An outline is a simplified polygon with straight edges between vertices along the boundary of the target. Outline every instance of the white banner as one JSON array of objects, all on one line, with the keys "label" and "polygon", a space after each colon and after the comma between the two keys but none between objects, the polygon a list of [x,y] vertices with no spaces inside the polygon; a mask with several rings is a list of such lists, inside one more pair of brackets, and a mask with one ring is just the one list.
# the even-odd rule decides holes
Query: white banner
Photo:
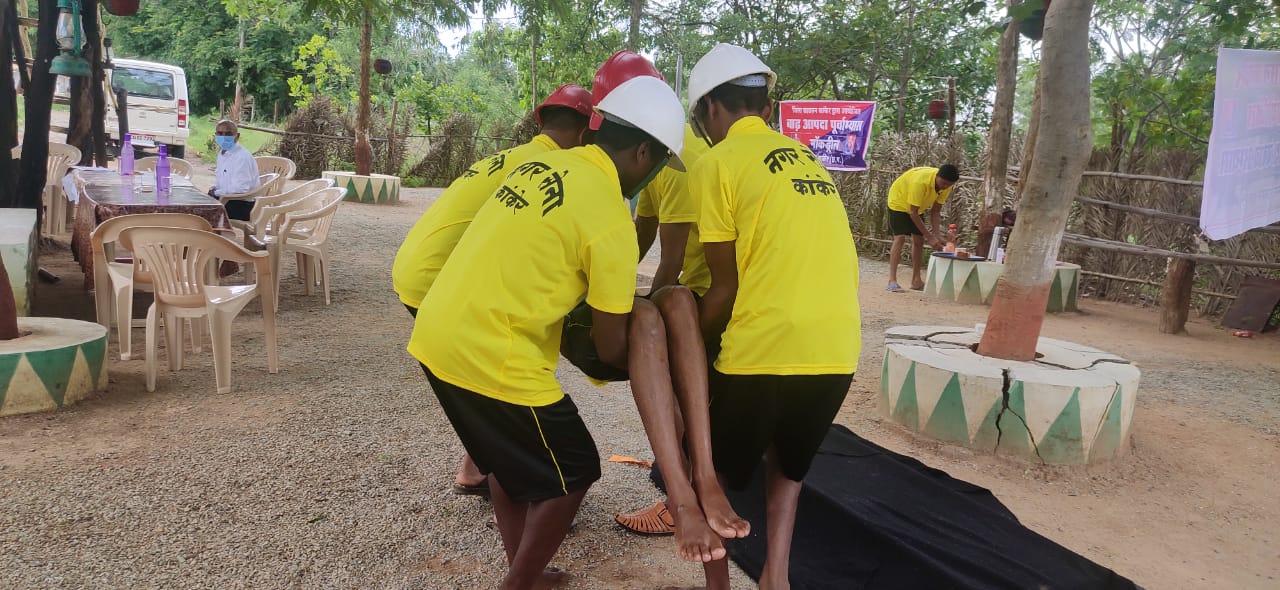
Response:
[{"label": "white banner", "polygon": [[1221,48],[1218,55],[1213,118],[1203,189],[1200,226],[1209,238],[1219,240],[1230,238],[1251,229],[1280,221],[1280,52]]}]

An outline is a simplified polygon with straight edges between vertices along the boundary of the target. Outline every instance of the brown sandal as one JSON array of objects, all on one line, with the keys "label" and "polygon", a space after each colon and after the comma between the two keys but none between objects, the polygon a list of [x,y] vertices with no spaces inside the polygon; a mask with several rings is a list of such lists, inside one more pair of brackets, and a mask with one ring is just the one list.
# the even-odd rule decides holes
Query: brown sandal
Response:
[{"label": "brown sandal", "polygon": [[674,519],[669,512],[664,502],[658,502],[651,506],[634,512],[615,516],[616,522],[626,529],[639,534],[648,535],[670,535],[675,533]]}]

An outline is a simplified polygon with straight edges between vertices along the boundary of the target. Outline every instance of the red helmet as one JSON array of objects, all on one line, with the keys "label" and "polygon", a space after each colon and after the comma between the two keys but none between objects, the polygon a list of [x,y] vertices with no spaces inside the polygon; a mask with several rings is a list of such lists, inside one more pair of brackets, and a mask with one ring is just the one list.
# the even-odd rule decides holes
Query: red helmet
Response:
[{"label": "red helmet", "polygon": [[556,106],[569,108],[585,116],[593,116],[593,99],[591,93],[579,86],[572,84],[563,84],[552,93],[534,110],[534,116],[537,123],[542,126],[542,110],[548,107]]},{"label": "red helmet", "polygon": [[[597,71],[592,84],[592,92],[593,104],[597,104],[615,88],[624,82],[633,78],[643,76],[650,76],[665,81],[663,77],[649,60],[632,51],[624,50],[614,54],[603,63]],[[598,113],[591,114],[590,129],[598,130],[603,119]]]}]

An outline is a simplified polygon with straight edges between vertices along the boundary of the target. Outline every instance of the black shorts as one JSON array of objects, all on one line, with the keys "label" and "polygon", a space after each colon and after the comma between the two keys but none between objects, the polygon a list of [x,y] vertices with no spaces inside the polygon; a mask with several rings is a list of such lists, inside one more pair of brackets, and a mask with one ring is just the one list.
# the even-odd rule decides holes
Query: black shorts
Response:
[{"label": "black shorts", "polygon": [[561,347],[561,354],[586,375],[596,380],[612,382],[629,380],[629,370],[611,365],[600,359],[591,333],[593,322],[591,307],[583,300],[563,320]]},{"label": "black shorts", "polygon": [[404,304],[407,310],[408,310],[412,317],[416,319],[417,311],[418,313],[418,308],[411,306],[408,304]]},{"label": "black shorts", "polygon": [[535,502],[559,497],[587,488],[601,477],[600,460],[597,449],[572,400],[567,396],[550,405],[534,407],[518,405],[491,398],[448,383],[435,376],[426,366],[422,365],[432,389],[464,446],[481,472],[494,475],[508,496],[516,502]]},{"label": "black shorts", "polygon": [[732,489],[741,489],[749,484],[755,469],[770,446],[775,448],[782,472],[791,481],[803,480],[817,451],[848,392],[853,375],[727,375],[713,369],[709,374],[710,397],[710,419],[713,459],[716,470]]},{"label": "black shorts", "polygon": [[891,235],[923,235],[913,221],[909,213],[892,210],[888,210],[889,231]]}]

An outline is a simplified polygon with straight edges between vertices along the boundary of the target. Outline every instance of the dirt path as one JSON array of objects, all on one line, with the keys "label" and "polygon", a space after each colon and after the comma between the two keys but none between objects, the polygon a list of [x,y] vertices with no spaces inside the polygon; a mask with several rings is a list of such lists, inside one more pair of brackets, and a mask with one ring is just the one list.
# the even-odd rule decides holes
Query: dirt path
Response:
[{"label": "dirt path", "polygon": [[[413,189],[398,207],[343,204],[335,229],[333,305],[326,307],[318,296],[305,297],[297,280],[285,278],[279,319],[281,372],[266,373],[258,308],[252,304],[235,323],[231,395],[214,394],[210,352],[189,355],[185,371],[161,374],[156,393],[145,393],[141,361],[112,361],[110,390],[96,398],[54,414],[0,418],[0,587],[493,588],[503,558],[496,534],[486,528],[487,504],[446,493],[460,447],[403,346],[411,325],[388,285],[390,260],[404,233],[438,191]],[[1144,370],[1130,454],[1122,460],[1089,468],[1054,468],[1021,463],[924,441],[876,417],[883,330],[892,325],[935,323],[970,325],[985,319],[985,308],[930,302],[917,293],[886,294],[884,264],[863,260],[864,351],[860,376],[839,420],[874,441],[992,490],[1031,528],[1151,588],[1274,588],[1280,586],[1280,499],[1274,481],[1280,459],[1280,337],[1236,339],[1208,323],[1193,321],[1187,336],[1161,336],[1152,310],[1086,301],[1085,313],[1050,317],[1044,335],[1094,345],[1128,357]],[[612,523],[612,515],[657,498],[642,469],[606,463],[602,480],[587,496],[579,526],[555,560],[572,572],[567,588],[650,588],[699,582],[699,567],[675,560],[669,539],[627,536]],[[575,371],[560,371],[596,438],[601,453],[651,457],[625,385],[593,388]],[[39,313],[90,318],[93,310],[68,251],[47,254],[41,262],[65,279],[37,295]],[[738,572],[735,587],[750,585]]]}]

